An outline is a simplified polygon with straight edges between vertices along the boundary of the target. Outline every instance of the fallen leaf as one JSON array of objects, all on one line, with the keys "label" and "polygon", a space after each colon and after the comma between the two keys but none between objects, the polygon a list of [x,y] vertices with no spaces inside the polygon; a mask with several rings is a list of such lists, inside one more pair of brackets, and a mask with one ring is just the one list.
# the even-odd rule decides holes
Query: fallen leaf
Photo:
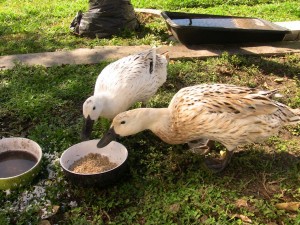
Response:
[{"label": "fallen leaf", "polygon": [[273,82],[282,83],[284,80],[284,78],[278,78],[273,80],[275,81]]},{"label": "fallen leaf", "polygon": [[284,203],[278,203],[274,206],[278,209],[286,210],[291,211],[296,211],[298,210],[300,206],[300,202],[288,202]]},{"label": "fallen leaf", "polygon": [[60,207],[61,206],[55,205],[52,207],[52,211],[53,215],[57,213]]},{"label": "fallen leaf", "polygon": [[248,207],[248,205],[247,200],[243,199],[238,199],[237,201],[236,199],[235,205],[238,207]]},{"label": "fallen leaf", "polygon": [[224,159],[226,157],[227,151],[225,151],[221,150],[220,153],[221,160],[222,159]]},{"label": "fallen leaf", "polygon": [[244,222],[248,223],[252,223],[252,220],[248,217],[244,215],[238,214],[233,215],[234,218],[238,218],[242,220]]}]

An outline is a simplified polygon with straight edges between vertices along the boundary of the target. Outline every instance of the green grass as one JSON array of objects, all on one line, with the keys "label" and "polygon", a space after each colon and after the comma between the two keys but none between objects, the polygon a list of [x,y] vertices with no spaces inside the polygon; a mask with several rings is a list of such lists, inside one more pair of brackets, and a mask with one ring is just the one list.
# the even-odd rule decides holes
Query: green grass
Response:
[{"label": "green grass", "polygon": [[[40,0],[27,0],[23,1],[17,0],[1,0],[0,5],[0,55],[7,55],[12,54],[51,51],[66,49],[72,49],[82,47],[90,47],[110,45],[142,45],[140,44],[153,45],[170,44],[165,23],[162,18],[154,18],[145,22],[143,18],[138,17],[142,24],[141,29],[137,31],[125,31],[119,35],[109,39],[99,39],[79,38],[70,33],[69,26],[77,11],[81,10],[86,11],[88,8],[88,2],[83,0],[71,1],[73,0],[56,0],[52,1]],[[286,21],[299,20],[300,16],[300,3],[294,0],[282,1],[266,1],[268,0],[252,1],[247,0],[239,1],[207,1],[197,1],[193,0],[179,1],[170,0],[166,1],[143,1],[133,0],[132,3],[135,8],[157,8],[162,10],[177,11],[226,15],[234,15],[256,17],[272,21]]]},{"label": "green grass", "polygon": [[[250,219],[253,224],[300,224],[299,212],[279,210],[275,207],[276,203],[296,201],[300,202],[300,160],[300,126],[287,127],[280,132],[279,136],[271,138],[264,143],[240,147],[240,152],[235,154],[229,167],[221,174],[211,174],[203,165],[204,157],[188,153],[186,145],[166,145],[150,132],[146,131],[134,136],[125,138],[120,141],[129,149],[129,174],[117,185],[105,189],[91,188],[82,188],[72,185],[64,176],[57,160],[61,153],[70,146],[80,141],[80,133],[83,123],[81,109],[83,101],[92,93],[95,80],[98,74],[109,62],[93,65],[70,65],[49,68],[18,65],[10,70],[0,71],[0,137],[19,136],[27,137],[39,143],[44,151],[43,166],[41,172],[31,185],[12,191],[8,195],[4,192],[0,192],[0,224],[38,224],[43,218],[54,224],[206,224],[243,224],[243,220]],[[190,85],[208,82],[218,82],[264,88],[276,88],[286,96],[279,101],[294,107],[300,107],[300,88],[299,84],[300,54],[293,54],[280,57],[258,57],[230,56],[225,52],[222,56],[203,60],[193,60],[171,61],[168,70],[168,80],[149,103],[153,107],[165,107],[173,96],[180,88]],[[92,137],[99,138],[109,124],[106,120],[97,121]],[[36,195],[35,186],[43,188],[42,194]],[[282,84],[273,81],[279,78],[285,78]],[[59,206],[57,213],[50,213],[55,206]],[[25,197],[29,198],[27,204],[23,203]],[[48,169],[54,173],[48,174]]]},{"label": "green grass", "polygon": [[[89,188],[80,188],[68,182],[59,165],[58,159],[63,151],[70,146],[80,141],[80,134],[83,123],[82,112],[82,104],[87,97],[92,94],[96,78],[100,71],[110,62],[104,62],[94,65],[69,65],[47,68],[38,66],[33,67],[17,64],[13,69],[0,71],[0,137],[20,136],[29,138],[40,144],[44,152],[42,170],[38,177],[28,186],[12,191],[0,191],[0,224],[39,224],[44,218],[52,224],[228,224],[242,224],[250,219],[253,224],[300,224],[300,211],[295,212],[280,210],[275,207],[276,203],[287,202],[300,202],[300,125],[283,128],[279,135],[271,138],[264,143],[240,147],[241,151],[235,154],[229,167],[221,174],[212,174],[203,166],[204,157],[190,154],[185,145],[169,145],[164,143],[148,131],[120,140],[129,150],[129,174],[118,184],[107,189]],[[74,37],[69,30],[69,25],[78,10],[87,10],[88,5],[87,1],[56,0],[52,1],[38,0],[0,0],[0,55],[50,51],[107,45],[149,45],[170,44],[165,24],[162,19],[138,15],[143,27],[138,31],[127,31],[110,39],[91,39]],[[281,57],[233,56],[225,53],[219,57],[202,60],[183,60],[171,61],[168,67],[168,80],[148,104],[152,107],[165,107],[176,92],[183,87],[200,83],[217,82],[272,89],[278,89],[284,96],[280,101],[294,108],[300,108],[300,54],[287,54]],[[135,8],[156,8],[164,10],[231,15],[253,16],[273,21],[284,21],[299,20],[300,5],[298,1],[246,0],[212,1],[208,0],[160,1],[147,1],[131,0]],[[98,121],[92,135],[93,139],[101,137],[110,124],[103,119]]]}]

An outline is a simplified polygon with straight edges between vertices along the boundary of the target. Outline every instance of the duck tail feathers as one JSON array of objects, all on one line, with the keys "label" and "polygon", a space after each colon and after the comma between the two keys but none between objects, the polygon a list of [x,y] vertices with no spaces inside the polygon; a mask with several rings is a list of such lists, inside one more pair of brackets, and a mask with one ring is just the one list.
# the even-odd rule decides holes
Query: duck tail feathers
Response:
[{"label": "duck tail feathers", "polygon": [[156,48],[152,48],[144,52],[145,56],[144,54],[143,59],[147,62],[149,62],[149,73],[152,74],[156,65]]},{"label": "duck tail feathers", "polygon": [[290,124],[296,124],[300,123],[300,108],[296,108],[298,109],[292,109],[291,108],[292,112],[296,115],[290,118],[289,119]]},{"label": "duck tail feathers", "polygon": [[166,50],[162,52],[163,51],[158,52],[157,50],[161,49],[163,47],[161,46],[157,46],[159,47],[153,46],[152,49],[153,47],[156,51],[156,55],[157,54],[161,56],[164,56],[166,59],[168,63],[170,60],[169,52],[170,51]]},{"label": "duck tail feathers", "polygon": [[297,109],[292,109],[293,113],[294,113],[299,116],[300,116],[300,108],[295,108]]},{"label": "duck tail feathers", "polygon": [[269,98],[282,98],[283,96],[282,94],[278,93],[278,91],[276,88],[275,90],[267,91],[259,91],[258,94],[263,95]]}]

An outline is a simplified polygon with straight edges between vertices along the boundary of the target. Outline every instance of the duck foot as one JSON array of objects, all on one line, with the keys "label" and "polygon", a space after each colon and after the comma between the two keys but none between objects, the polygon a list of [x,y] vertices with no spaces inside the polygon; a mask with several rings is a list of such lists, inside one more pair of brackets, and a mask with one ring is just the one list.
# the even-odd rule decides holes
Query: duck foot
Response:
[{"label": "duck foot", "polygon": [[219,159],[207,158],[205,161],[206,166],[213,172],[216,173],[222,172],[227,166],[229,164],[234,153],[233,151],[226,151],[225,156],[224,155],[223,159]]},{"label": "duck foot", "polygon": [[208,153],[213,149],[215,145],[214,141],[212,141],[208,139],[199,139],[197,140],[196,140],[188,142],[189,150],[191,152],[195,154],[204,155]]}]

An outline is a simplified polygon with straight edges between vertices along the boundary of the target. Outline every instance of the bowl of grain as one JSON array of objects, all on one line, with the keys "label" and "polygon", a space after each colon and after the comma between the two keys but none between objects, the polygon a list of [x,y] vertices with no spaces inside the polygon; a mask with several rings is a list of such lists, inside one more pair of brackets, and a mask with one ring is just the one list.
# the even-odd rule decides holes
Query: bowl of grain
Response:
[{"label": "bowl of grain", "polygon": [[114,184],[122,179],[126,170],[128,153],[126,147],[121,144],[117,142],[113,141],[108,145],[103,148],[97,148],[97,144],[100,140],[90,140],[88,141],[81,142],[70,147],[64,151],[60,158],[60,164],[67,178],[74,184],[85,187],[105,187]]},{"label": "bowl of grain", "polygon": [[0,140],[0,189],[3,190],[9,189],[13,189],[29,184],[38,173],[40,169],[41,165],[42,155],[42,149],[37,143],[32,140],[26,138],[18,137],[11,137],[9,138],[4,138]]}]

